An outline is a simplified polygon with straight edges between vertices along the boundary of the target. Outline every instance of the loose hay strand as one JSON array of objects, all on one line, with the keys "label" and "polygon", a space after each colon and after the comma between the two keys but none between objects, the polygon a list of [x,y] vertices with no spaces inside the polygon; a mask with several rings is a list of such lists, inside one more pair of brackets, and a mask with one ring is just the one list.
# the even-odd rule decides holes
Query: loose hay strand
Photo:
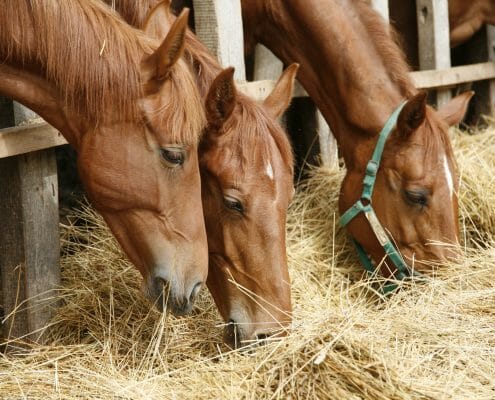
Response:
[{"label": "loose hay strand", "polygon": [[63,399],[174,399],[191,398],[288,399],[311,398],[354,399],[493,399],[495,395],[495,266],[495,128],[473,135],[454,133],[454,144],[462,180],[459,193],[464,256],[463,262],[436,269],[434,277],[426,282],[404,282],[400,291],[385,300],[370,291],[371,284],[382,280],[378,277],[369,278],[364,274],[346,234],[337,224],[337,197],[343,173],[319,168],[312,169],[310,178],[300,185],[288,217],[287,238],[294,310],[293,330],[289,336],[249,351],[230,351],[221,342],[221,320],[208,293],[203,291],[192,316],[181,318],[160,314],[149,305],[140,292],[140,276],[124,257],[99,216],[89,207],[83,207],[62,230],[62,304],[48,330],[48,345],[9,344],[9,353],[0,355],[0,398]]}]

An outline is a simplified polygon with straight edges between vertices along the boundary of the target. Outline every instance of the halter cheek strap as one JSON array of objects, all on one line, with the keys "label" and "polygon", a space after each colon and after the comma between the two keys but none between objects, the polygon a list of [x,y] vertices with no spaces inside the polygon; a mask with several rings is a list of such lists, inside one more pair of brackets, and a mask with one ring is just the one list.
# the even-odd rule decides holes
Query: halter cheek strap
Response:
[{"label": "halter cheek strap", "polygon": [[[363,212],[367,219],[373,232],[385,253],[393,263],[397,269],[396,279],[402,280],[409,276],[413,275],[400,253],[395,247],[377,217],[372,206],[372,195],[385,144],[397,121],[398,117],[406,102],[403,102],[394,110],[381,131],[375,148],[372,157],[367,165],[363,182],[363,191],[361,196],[340,218],[341,225],[345,226],[359,214]],[[358,253],[360,261],[368,273],[373,274],[375,269],[372,261],[363,248],[357,241],[353,240]],[[393,283],[389,283],[384,286],[382,290],[386,294],[396,289],[397,285]]]}]

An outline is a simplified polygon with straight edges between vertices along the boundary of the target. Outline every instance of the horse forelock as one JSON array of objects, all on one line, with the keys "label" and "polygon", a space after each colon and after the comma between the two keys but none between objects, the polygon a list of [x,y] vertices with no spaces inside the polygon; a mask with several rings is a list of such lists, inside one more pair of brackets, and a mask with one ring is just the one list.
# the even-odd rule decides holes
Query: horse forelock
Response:
[{"label": "horse forelock", "polygon": [[272,158],[275,156],[270,138],[272,138],[284,166],[292,173],[294,160],[291,146],[288,137],[282,129],[263,107],[244,95],[238,94],[238,100],[237,105],[232,115],[226,122],[223,128],[224,134],[231,135],[233,151],[240,163],[240,171],[244,171],[247,165],[253,164],[253,159],[260,159],[263,165],[267,165],[272,162]]},{"label": "horse forelock", "polygon": [[172,142],[194,145],[198,144],[200,136],[203,132],[206,124],[206,120],[203,103],[196,86],[195,80],[184,60],[179,60],[172,70],[167,82],[169,90],[168,95],[162,99],[160,107],[152,111],[154,119],[159,120],[159,126],[164,127],[167,138]]},{"label": "horse forelock", "polygon": [[425,156],[430,159],[439,157],[443,160],[444,155],[454,163],[455,163],[455,158],[452,143],[449,134],[447,124],[438,117],[435,110],[431,107],[427,107],[426,119],[424,124],[425,128],[423,135],[424,135],[425,149]]}]

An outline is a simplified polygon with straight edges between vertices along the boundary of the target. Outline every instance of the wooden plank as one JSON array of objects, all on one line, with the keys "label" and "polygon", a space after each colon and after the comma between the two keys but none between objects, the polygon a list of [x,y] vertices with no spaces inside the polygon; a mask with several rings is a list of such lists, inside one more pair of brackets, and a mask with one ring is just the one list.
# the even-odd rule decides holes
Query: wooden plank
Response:
[{"label": "wooden plank", "polygon": [[452,87],[458,84],[495,78],[495,62],[484,62],[475,64],[453,67],[446,69],[419,71],[411,72],[410,75],[413,80],[416,87],[423,89]]},{"label": "wooden plank", "polygon": [[[463,83],[491,79],[495,79],[495,62],[485,62],[470,65],[453,67],[443,70],[435,70],[415,71],[410,73],[411,78],[418,89],[424,89],[447,88]],[[241,91],[257,101],[261,101],[268,96],[275,84],[275,80],[262,80],[259,81],[239,83],[238,87]],[[309,95],[300,84],[296,81],[293,97],[305,97]]]},{"label": "wooden plank", "polygon": [[[59,258],[58,195],[56,163],[53,149],[49,149],[0,159],[0,214],[2,225],[0,232],[0,264],[5,321],[3,332],[4,338],[27,338],[36,341],[40,339],[48,321],[52,315],[56,297],[55,292],[60,283]],[[22,119],[22,115],[16,115],[16,120]]]},{"label": "wooden plank", "polygon": [[[451,67],[448,10],[448,4],[447,0],[416,0],[418,30],[419,52],[419,65],[421,70],[446,69]],[[438,90],[437,95],[436,102],[438,106],[447,103],[450,99],[450,90]]]},{"label": "wooden plank", "polygon": [[[487,57],[489,61],[495,61],[495,26],[491,25],[486,25],[486,37]],[[486,112],[492,115],[495,110],[495,75],[488,83],[488,90],[486,102],[487,106]]]},{"label": "wooden plank", "polygon": [[244,57],[243,30],[240,0],[193,0],[194,10],[195,28],[196,34],[212,53],[216,55],[222,67],[235,66],[235,80],[246,81]]},{"label": "wooden plank", "polygon": [[321,165],[334,170],[337,170],[339,166],[338,153],[338,145],[336,140],[327,122],[320,111],[317,109],[316,116],[316,128],[319,140],[320,151]]},{"label": "wooden plank", "polygon": [[[320,111],[316,109],[315,114],[315,127],[319,142],[320,154],[320,161],[321,165],[331,168],[338,168],[338,148],[337,143],[332,133],[328,124],[322,115]],[[261,44],[257,44],[255,48],[254,73],[253,77],[254,81],[267,80],[271,80],[276,81],[283,70],[283,64],[271,51]],[[305,130],[304,134],[310,133],[310,129]],[[301,90],[300,85],[297,90]],[[257,93],[258,96],[262,93]]]},{"label": "wooden plank", "polygon": [[[493,52],[493,44],[494,38],[489,36],[493,34],[493,27],[483,26],[470,40],[455,48],[452,52],[453,62],[459,65],[471,64],[494,59]],[[470,82],[465,84],[459,89],[463,91],[471,89],[475,92],[475,96],[471,102],[464,122],[470,125],[477,124],[482,124],[486,121],[479,117],[483,115],[491,114],[493,109],[494,93],[493,81],[494,76],[492,75],[490,80],[481,80],[476,79],[477,82]],[[495,63],[490,62],[486,64],[494,66],[491,70],[495,69]]]},{"label": "wooden plank", "polygon": [[257,44],[255,47],[254,66],[253,81],[264,80],[277,80],[281,74],[283,70],[283,63],[267,48],[261,44]]},{"label": "wooden plank", "polygon": [[372,0],[372,5],[375,10],[378,11],[387,22],[389,21],[389,7],[388,0]]},{"label": "wooden plank", "polygon": [[24,126],[19,126],[10,128],[0,129],[0,158],[7,157],[59,146],[67,143],[64,137],[54,128],[45,122],[40,122]]},{"label": "wooden plank", "polygon": [[[262,101],[270,94],[274,87],[276,82],[275,80],[259,80],[261,81],[245,82],[237,82],[237,88],[247,95],[252,98],[256,101]],[[293,93],[293,97],[308,97],[307,93],[301,85],[296,80]]]}]

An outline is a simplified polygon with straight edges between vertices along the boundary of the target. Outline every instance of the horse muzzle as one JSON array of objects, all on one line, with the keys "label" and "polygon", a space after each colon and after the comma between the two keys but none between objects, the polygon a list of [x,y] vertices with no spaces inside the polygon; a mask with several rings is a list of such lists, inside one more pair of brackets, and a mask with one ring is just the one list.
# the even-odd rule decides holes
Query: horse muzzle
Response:
[{"label": "horse muzzle", "polygon": [[226,344],[233,349],[251,349],[256,346],[261,346],[275,340],[279,339],[287,334],[287,330],[278,328],[278,330],[262,328],[253,330],[248,328],[248,323],[245,327],[232,319],[231,318],[224,328],[223,340]]},{"label": "horse muzzle", "polygon": [[191,312],[195,301],[204,283],[200,281],[188,286],[188,290],[182,291],[177,290],[174,284],[169,280],[156,275],[149,280],[147,291],[149,299],[157,308],[161,313],[168,309],[174,316],[182,316]]}]

